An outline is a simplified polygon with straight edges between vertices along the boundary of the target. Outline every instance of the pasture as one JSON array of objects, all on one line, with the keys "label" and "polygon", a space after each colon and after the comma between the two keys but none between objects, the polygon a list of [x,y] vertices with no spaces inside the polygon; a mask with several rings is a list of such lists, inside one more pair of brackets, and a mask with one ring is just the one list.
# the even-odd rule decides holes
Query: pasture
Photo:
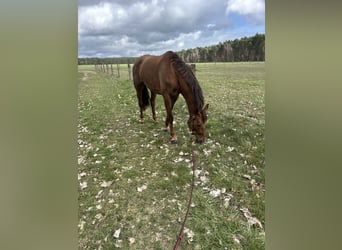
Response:
[{"label": "pasture", "polygon": [[79,66],[79,84],[78,167],[79,195],[79,249],[169,249],[173,247],[186,211],[192,177],[191,164],[191,146],[195,151],[195,184],[192,205],[180,249],[265,249],[265,104],[264,99],[265,77],[265,64],[261,62],[250,63],[216,63],[196,64],[196,76],[201,86],[206,103],[209,103],[207,130],[207,142],[203,144],[193,144],[194,138],[189,134],[187,124],[188,112],[184,98],[180,96],[173,109],[175,130],[179,142],[176,146],[170,143],[170,134],[163,131],[165,116],[165,110],[162,97],[157,95],[156,104],[158,124],[152,120],[150,107],[145,112],[145,123],[140,125],[138,103],[132,80],[128,80],[127,65],[121,65],[122,73],[120,78],[95,70],[94,66]]}]

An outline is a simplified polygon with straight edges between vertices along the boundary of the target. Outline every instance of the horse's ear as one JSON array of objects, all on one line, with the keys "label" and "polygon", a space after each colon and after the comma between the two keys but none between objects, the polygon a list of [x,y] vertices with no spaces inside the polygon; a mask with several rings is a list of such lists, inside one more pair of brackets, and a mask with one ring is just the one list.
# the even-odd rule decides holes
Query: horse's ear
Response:
[{"label": "horse's ear", "polygon": [[207,112],[209,105],[210,104],[206,104],[203,109],[203,111]]}]

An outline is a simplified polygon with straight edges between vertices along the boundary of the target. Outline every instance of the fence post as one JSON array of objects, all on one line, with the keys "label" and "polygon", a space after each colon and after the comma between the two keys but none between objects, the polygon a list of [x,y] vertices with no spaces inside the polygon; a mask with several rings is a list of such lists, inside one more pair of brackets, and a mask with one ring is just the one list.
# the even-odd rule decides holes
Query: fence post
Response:
[{"label": "fence post", "polygon": [[128,70],[129,80],[131,80],[131,68],[129,62],[128,64]]},{"label": "fence post", "polygon": [[195,76],[196,74],[196,64],[191,64],[191,69],[194,74]]},{"label": "fence post", "polygon": [[117,64],[118,78],[120,78],[120,75],[119,64]]},{"label": "fence post", "polygon": [[196,64],[186,64],[187,67],[192,71],[195,76],[196,74]]},{"label": "fence post", "polygon": [[113,65],[111,63],[111,74],[113,77]]}]

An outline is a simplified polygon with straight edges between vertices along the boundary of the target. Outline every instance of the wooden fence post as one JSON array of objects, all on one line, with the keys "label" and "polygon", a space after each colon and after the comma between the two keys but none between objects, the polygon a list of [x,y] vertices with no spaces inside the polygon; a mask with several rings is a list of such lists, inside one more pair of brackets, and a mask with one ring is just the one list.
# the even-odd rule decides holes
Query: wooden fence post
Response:
[{"label": "wooden fence post", "polygon": [[186,64],[187,67],[192,71],[195,76],[196,74],[196,64]]},{"label": "wooden fence post", "polygon": [[111,74],[113,77],[113,65],[111,63]]},{"label": "wooden fence post", "polygon": [[118,78],[120,78],[120,73],[119,64],[117,64]]},{"label": "wooden fence post", "polygon": [[196,74],[196,64],[191,64],[191,69],[194,74],[195,76]]},{"label": "wooden fence post", "polygon": [[128,70],[129,80],[131,80],[131,68],[129,62],[128,64]]}]

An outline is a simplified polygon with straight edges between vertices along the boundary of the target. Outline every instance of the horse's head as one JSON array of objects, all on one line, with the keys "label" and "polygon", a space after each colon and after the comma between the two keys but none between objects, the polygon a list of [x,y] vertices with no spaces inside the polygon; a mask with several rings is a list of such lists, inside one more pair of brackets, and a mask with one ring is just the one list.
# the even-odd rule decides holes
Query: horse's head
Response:
[{"label": "horse's head", "polygon": [[207,116],[208,104],[206,104],[203,109],[199,111],[195,114],[190,115],[188,122],[188,126],[192,134],[194,134],[196,138],[196,143],[203,143],[205,140],[205,124],[207,120]]}]

